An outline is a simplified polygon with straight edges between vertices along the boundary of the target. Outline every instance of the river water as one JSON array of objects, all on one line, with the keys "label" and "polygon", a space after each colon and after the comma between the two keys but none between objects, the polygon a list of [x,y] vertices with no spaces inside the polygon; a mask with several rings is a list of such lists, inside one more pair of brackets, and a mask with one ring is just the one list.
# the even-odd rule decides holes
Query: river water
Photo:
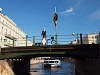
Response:
[{"label": "river water", "polygon": [[43,63],[33,64],[30,66],[31,70],[30,71],[30,75],[75,75],[75,65],[72,63],[67,62],[63,61],[60,62],[62,63],[60,68],[43,68]]}]

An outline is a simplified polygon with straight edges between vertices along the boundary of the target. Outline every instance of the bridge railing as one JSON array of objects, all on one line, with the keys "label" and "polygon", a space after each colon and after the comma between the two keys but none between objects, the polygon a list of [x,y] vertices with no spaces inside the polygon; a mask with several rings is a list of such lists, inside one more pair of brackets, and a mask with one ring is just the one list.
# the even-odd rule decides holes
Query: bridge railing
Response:
[{"label": "bridge railing", "polygon": [[[99,43],[99,40],[100,38],[99,34],[80,34],[82,33],[78,34],[79,33],[75,34],[63,35],[48,35],[46,37],[47,42],[47,45],[62,45],[65,44],[63,45],[68,44],[95,44]],[[4,45],[8,47],[24,46],[41,46],[42,36],[35,36],[31,37],[27,36],[25,37],[21,38],[23,37],[19,38],[21,37],[17,38],[13,38],[13,40],[7,39],[2,39],[0,40],[4,40],[0,42],[0,44]],[[57,38],[55,37],[57,36]],[[55,40],[57,39],[57,41]]]}]

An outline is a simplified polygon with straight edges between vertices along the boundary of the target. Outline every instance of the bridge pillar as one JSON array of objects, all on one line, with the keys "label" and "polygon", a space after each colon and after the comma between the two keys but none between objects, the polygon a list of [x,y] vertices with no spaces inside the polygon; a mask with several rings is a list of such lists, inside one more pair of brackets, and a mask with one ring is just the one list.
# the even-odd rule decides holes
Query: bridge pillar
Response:
[{"label": "bridge pillar", "polygon": [[30,69],[30,59],[13,59],[11,60],[7,60],[8,63],[11,67],[15,74],[16,75],[29,75]]}]

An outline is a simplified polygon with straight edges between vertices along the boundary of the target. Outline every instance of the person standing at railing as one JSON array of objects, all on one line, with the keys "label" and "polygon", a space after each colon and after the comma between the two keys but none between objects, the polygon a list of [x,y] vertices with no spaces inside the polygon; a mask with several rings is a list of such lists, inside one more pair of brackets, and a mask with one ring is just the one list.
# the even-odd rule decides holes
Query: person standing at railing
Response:
[{"label": "person standing at railing", "polygon": [[46,29],[44,28],[41,34],[42,37],[45,38],[46,38]]},{"label": "person standing at railing", "polygon": [[42,38],[42,45],[46,45],[46,29],[44,28],[41,34]]}]

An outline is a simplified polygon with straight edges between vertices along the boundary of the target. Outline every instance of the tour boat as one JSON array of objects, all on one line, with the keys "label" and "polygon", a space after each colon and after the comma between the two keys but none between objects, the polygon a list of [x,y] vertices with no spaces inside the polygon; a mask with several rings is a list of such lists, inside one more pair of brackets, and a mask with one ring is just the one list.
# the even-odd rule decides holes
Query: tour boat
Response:
[{"label": "tour boat", "polygon": [[61,66],[61,61],[58,59],[45,59],[43,64],[44,66],[44,68],[56,68]]}]

